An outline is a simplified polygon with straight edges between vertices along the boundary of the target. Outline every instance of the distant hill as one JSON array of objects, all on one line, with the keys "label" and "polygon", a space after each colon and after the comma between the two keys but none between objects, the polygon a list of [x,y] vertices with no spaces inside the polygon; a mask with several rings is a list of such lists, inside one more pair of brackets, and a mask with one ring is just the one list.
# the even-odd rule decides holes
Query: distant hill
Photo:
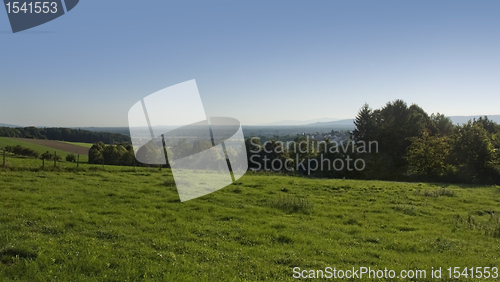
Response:
[{"label": "distant hill", "polygon": [[319,122],[308,124],[307,125],[307,126],[316,127],[340,127],[338,126],[346,127],[350,127],[354,128],[354,119],[345,119],[341,120],[324,122]]},{"label": "distant hill", "polygon": [[94,132],[86,130],[65,128],[49,128],[27,127],[18,127],[14,128],[8,127],[0,127],[0,137],[26,138],[35,139],[42,139],[73,142],[88,143],[102,142],[108,144],[126,143],[131,141],[129,136],[123,134],[107,132]]},{"label": "distant hill", "polygon": [[16,127],[20,127],[20,126],[8,124],[0,123],[0,127],[14,127],[12,128]]},{"label": "distant hill", "polygon": [[104,132],[121,134],[123,135],[130,136],[129,128],[127,127],[73,127],[70,129],[79,129],[94,132]]},{"label": "distant hill", "polygon": [[268,123],[260,125],[261,126],[290,126],[303,125],[307,125],[318,122],[328,122],[332,120],[332,118],[317,118],[319,119],[314,119],[302,121],[298,120],[284,120],[276,122]]},{"label": "distant hill", "polygon": [[[476,118],[476,119],[485,115],[478,115],[476,116],[449,116],[449,117],[455,125],[456,124],[461,124],[466,123],[470,120]],[[500,115],[486,115],[488,118],[489,119],[499,124],[500,124]]]},{"label": "distant hill", "polygon": [[[130,132],[129,127],[80,127],[71,129],[78,129],[90,131],[95,132],[105,132],[121,134],[123,135],[130,136]],[[163,132],[167,132],[174,129],[178,128],[180,126],[152,126],[155,131]],[[149,127],[136,127],[136,129],[139,129],[143,131],[148,135],[149,135]]]},{"label": "distant hill", "polygon": [[[316,127],[331,127],[346,126],[350,126],[353,128],[355,127],[354,123],[354,119],[346,119],[342,120],[335,121],[321,122],[317,122],[305,125],[307,126]],[[478,116],[449,116],[449,117],[453,123],[454,124],[461,124],[466,123],[470,120],[476,118],[483,117],[480,115],[476,115]],[[499,124],[500,124],[500,115],[486,115],[489,119]]]}]

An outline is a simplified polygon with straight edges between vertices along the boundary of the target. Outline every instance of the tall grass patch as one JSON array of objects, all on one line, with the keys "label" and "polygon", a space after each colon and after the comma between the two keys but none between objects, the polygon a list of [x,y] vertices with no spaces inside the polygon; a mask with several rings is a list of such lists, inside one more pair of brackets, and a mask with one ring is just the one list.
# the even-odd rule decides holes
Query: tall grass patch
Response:
[{"label": "tall grass patch", "polygon": [[278,195],[277,199],[272,202],[272,206],[283,211],[287,213],[299,213],[310,214],[313,210],[313,204],[306,198],[288,195]]}]

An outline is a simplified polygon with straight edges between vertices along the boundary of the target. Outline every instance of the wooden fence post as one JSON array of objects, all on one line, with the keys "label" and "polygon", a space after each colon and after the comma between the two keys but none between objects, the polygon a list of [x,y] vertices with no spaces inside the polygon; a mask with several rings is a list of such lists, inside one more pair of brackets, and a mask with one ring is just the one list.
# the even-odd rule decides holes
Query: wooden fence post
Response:
[{"label": "wooden fence post", "polygon": [[54,169],[56,167],[57,153],[55,150],[54,155]]},{"label": "wooden fence post", "polygon": [[79,153],[77,156],[77,169],[79,166]]},{"label": "wooden fence post", "polygon": [[6,151],[7,150],[3,149],[3,166],[5,169],[6,165]]}]

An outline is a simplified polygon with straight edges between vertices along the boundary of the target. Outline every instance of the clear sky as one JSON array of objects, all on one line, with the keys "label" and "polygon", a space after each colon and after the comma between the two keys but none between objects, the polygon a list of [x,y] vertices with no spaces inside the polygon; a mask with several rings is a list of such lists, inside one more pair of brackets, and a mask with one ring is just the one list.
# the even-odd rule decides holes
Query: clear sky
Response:
[{"label": "clear sky", "polygon": [[[429,113],[440,112],[449,115],[487,115],[500,114],[500,1],[382,1],[231,0],[175,1],[82,0],[74,9],[62,17],[24,32],[12,34],[5,9],[0,9],[0,123],[45,126],[127,126],[127,111],[143,97],[169,86],[195,78],[208,116],[231,116],[246,124],[261,124],[284,120],[307,120],[325,117],[335,119],[352,118],[365,101],[376,109],[395,98],[418,104]],[[176,124],[175,120],[165,124]]]}]

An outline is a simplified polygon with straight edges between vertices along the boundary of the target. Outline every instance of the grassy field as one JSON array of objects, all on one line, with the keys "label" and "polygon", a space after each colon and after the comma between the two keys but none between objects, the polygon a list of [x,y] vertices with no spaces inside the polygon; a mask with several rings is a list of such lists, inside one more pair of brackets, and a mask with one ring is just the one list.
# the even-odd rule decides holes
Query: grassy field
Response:
[{"label": "grassy field", "polygon": [[[7,146],[11,146],[20,145],[32,149],[41,153],[48,151],[52,153],[56,152],[58,156],[62,156],[62,160],[65,160],[66,156],[71,153],[76,154],[75,152],[66,151],[55,148],[28,142],[31,140],[25,140],[25,141],[18,139],[4,137],[0,137],[0,148]],[[85,154],[80,154],[80,162],[87,162],[89,157]],[[41,161],[39,160],[36,162],[22,162],[21,165],[30,165],[36,163],[36,165],[41,166]],[[59,142],[61,143],[71,144],[82,147],[87,147],[82,145],[88,143],[78,143],[64,142]],[[51,142],[60,143],[57,141],[49,141]]]},{"label": "grassy field", "polygon": [[74,142],[70,142],[60,141],[63,143],[75,145],[87,148],[91,148],[93,144],[92,143],[88,143]]},{"label": "grassy field", "polygon": [[500,187],[486,187],[367,181],[314,179],[266,174],[248,173],[235,184],[200,198],[180,203],[171,172],[165,169],[100,166],[83,165],[78,169],[69,164],[62,164],[56,169],[30,169],[29,160],[10,158],[8,162],[26,166],[20,168],[0,169],[0,281],[229,281],[294,280],[292,268],[323,269],[328,266],[344,269],[363,266],[375,269],[427,269],[427,278],[416,281],[432,281],[430,271],[432,267],[500,267],[500,221],[497,215],[500,199]]}]

